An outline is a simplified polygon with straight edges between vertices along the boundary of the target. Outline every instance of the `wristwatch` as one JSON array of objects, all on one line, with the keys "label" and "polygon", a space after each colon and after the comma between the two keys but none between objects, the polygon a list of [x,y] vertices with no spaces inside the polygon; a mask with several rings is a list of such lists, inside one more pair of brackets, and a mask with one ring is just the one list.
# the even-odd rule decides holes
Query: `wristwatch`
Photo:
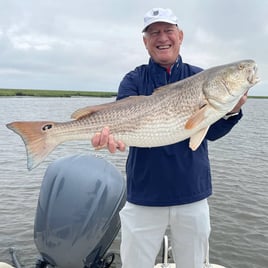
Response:
[{"label": "wristwatch", "polygon": [[230,118],[231,117],[235,116],[239,114],[239,112],[235,112],[237,113],[228,113],[222,118],[226,120]]}]

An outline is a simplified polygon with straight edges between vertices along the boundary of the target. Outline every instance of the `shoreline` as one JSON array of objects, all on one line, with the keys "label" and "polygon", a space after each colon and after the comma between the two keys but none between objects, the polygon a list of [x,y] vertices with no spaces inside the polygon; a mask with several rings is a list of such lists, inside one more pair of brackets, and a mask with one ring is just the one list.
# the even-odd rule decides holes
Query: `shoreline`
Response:
[{"label": "shoreline", "polygon": [[111,92],[91,91],[85,91],[65,90],[49,90],[29,89],[0,89],[0,97],[115,97],[117,96],[117,92]]},{"label": "shoreline", "polygon": [[[86,91],[64,90],[50,90],[30,89],[0,89],[0,97],[115,97],[117,96],[117,92],[112,92],[106,91],[108,92],[96,91]],[[248,98],[263,99],[268,99],[268,96],[248,96]]]}]

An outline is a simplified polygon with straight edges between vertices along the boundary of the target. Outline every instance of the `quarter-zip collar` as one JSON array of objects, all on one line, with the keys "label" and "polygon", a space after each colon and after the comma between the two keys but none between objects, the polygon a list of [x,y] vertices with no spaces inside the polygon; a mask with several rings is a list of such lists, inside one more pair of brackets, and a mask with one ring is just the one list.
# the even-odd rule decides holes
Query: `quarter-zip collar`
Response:
[{"label": "quarter-zip collar", "polygon": [[157,63],[151,58],[150,57],[149,64],[149,69],[151,73],[151,76],[149,76],[154,78],[153,84],[154,82],[155,88],[177,81],[178,81],[178,77],[180,77],[181,68],[182,64],[182,60],[181,56],[179,56],[176,61],[167,72],[167,69],[161,66]]}]

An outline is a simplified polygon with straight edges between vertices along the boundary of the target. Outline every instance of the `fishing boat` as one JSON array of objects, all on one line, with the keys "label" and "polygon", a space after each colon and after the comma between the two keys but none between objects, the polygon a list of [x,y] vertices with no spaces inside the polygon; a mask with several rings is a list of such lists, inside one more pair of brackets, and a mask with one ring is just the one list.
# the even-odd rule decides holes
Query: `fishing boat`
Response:
[{"label": "fishing boat", "polygon": [[[40,190],[35,219],[34,228],[34,242],[40,254],[35,263],[35,268],[106,268],[111,267],[116,255],[108,251],[112,243],[120,230],[120,223],[119,212],[124,205],[126,200],[126,185],[125,180],[122,175],[115,166],[105,159],[90,155],[75,155],[58,159],[50,164],[45,173]],[[166,235],[163,240],[163,259],[162,263],[156,264],[155,268],[175,268],[175,263],[169,263],[168,257],[170,249],[168,245],[168,238]],[[13,249],[10,250],[13,266],[4,262],[0,262],[0,268],[21,268],[22,266],[19,262]],[[226,268],[219,265],[209,264],[208,258],[203,268]]]}]

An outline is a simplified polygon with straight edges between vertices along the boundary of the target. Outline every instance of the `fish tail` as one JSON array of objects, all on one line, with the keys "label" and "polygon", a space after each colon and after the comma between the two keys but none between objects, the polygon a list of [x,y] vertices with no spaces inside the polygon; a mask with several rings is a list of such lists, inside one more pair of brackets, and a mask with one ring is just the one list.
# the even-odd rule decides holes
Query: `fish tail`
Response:
[{"label": "fish tail", "polygon": [[24,121],[26,122],[13,122],[5,125],[10,129],[19,135],[22,139],[25,145],[27,154],[27,164],[28,170],[31,170],[40,164],[50,152],[54,150],[54,148],[60,143],[56,138],[52,139],[50,133],[53,129],[56,123],[52,122],[47,122],[43,121],[39,122],[30,122]]}]

